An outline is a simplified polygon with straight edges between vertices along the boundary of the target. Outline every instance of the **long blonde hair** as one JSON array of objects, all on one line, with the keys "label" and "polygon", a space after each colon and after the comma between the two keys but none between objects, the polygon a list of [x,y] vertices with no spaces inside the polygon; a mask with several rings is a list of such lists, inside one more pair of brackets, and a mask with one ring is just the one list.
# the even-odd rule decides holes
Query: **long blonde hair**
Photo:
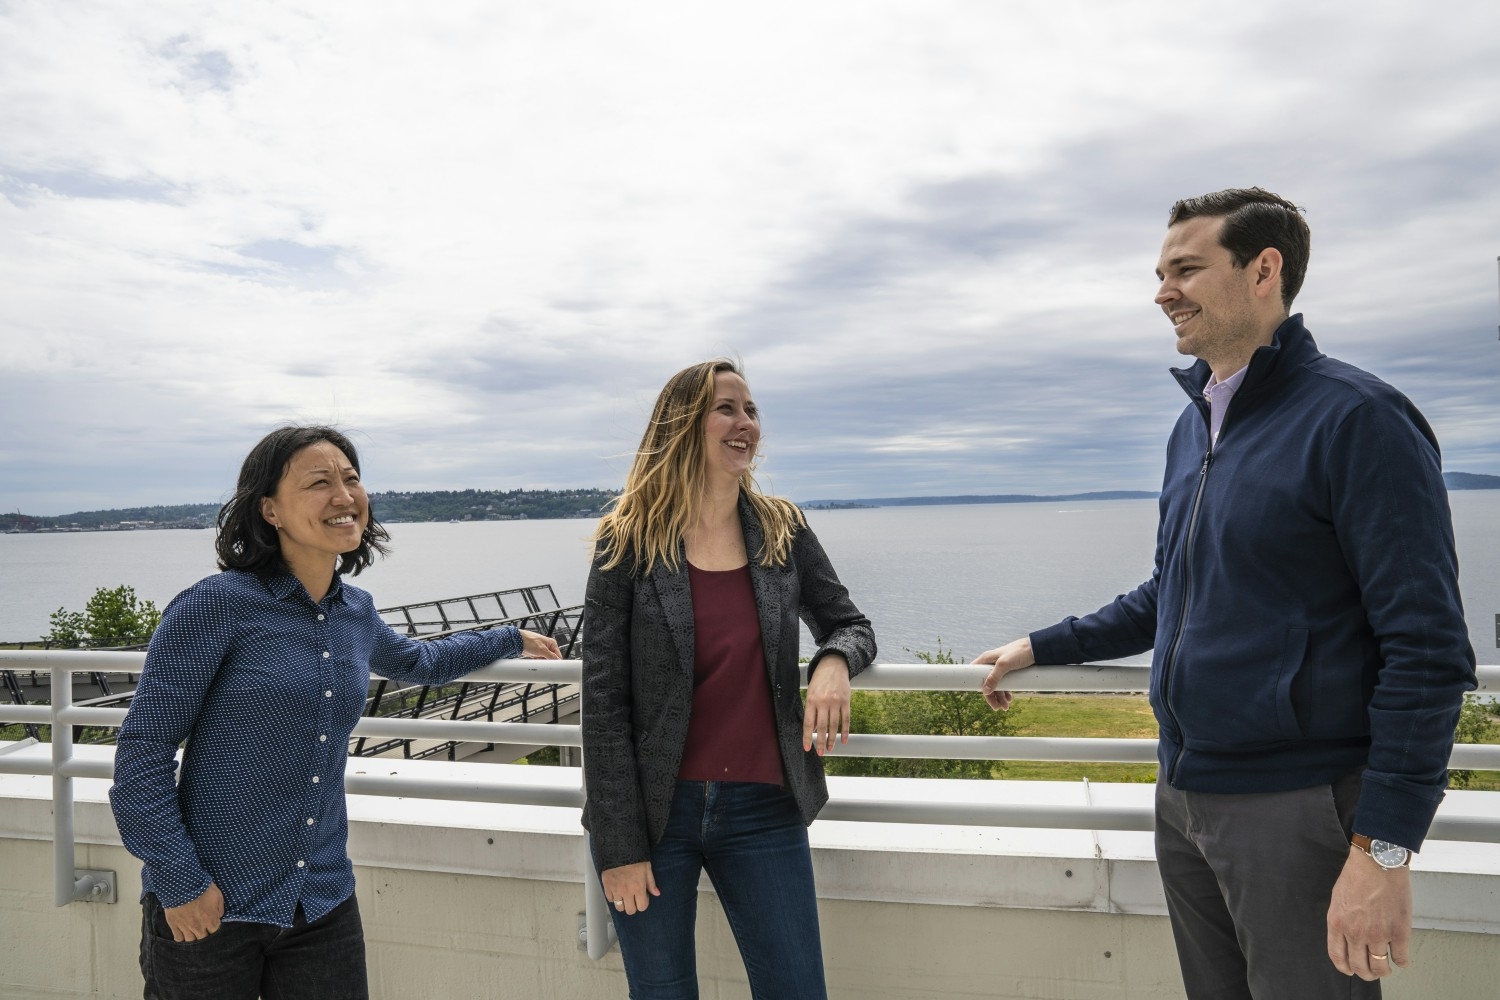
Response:
[{"label": "long blonde hair", "polygon": [[[660,562],[674,571],[678,570],[682,538],[699,521],[708,469],[701,428],[714,400],[715,376],[723,371],[744,377],[736,362],[720,357],[683,369],[671,377],[660,392],[626,481],[624,490],[600,520],[593,537],[606,569],[614,568],[630,556],[632,574],[641,575]],[[788,558],[796,530],[806,523],[800,509],[788,500],[761,494],[750,470],[741,475],[739,486],[759,516],[765,540],[760,552],[751,554],[763,566],[782,565]]]}]

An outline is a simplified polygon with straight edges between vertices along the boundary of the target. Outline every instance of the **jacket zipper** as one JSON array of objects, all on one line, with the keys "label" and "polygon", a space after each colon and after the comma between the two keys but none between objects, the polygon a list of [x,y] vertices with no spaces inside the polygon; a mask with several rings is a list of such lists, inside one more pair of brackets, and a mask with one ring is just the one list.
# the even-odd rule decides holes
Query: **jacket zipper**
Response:
[{"label": "jacket zipper", "polygon": [[1164,662],[1162,681],[1162,703],[1177,732],[1178,748],[1168,769],[1167,780],[1169,785],[1173,784],[1177,767],[1183,752],[1182,729],[1171,703],[1171,683],[1172,673],[1185,629],[1191,601],[1191,558],[1206,479],[1213,457],[1213,451],[1211,446],[1205,453],[1199,475],[1199,480],[1190,514],[1189,523],[1182,558],[1183,596],[1179,619],[1172,642]]}]

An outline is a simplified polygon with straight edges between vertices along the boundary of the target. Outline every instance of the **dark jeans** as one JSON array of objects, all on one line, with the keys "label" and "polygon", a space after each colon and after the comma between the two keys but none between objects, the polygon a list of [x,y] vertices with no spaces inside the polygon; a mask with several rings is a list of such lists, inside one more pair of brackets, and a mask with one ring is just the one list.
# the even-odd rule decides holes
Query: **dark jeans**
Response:
[{"label": "dark jeans", "polygon": [[633,915],[612,911],[633,1000],[695,1000],[699,997],[694,936],[699,873],[706,870],[720,899],[744,961],[754,1000],[826,1000],[813,872],[806,827],[790,794],[778,786],[757,783],[678,781],[664,838],[652,851],[653,876],[662,895],[652,898],[646,910]]},{"label": "dark jeans", "polygon": [[299,904],[292,928],[249,922],[223,922],[215,933],[195,942],[175,942],[157,898],[148,892],[143,898],[143,927],[140,962],[145,979],[145,1000],[336,1000],[368,1000],[363,932],[357,902],[353,896],[317,921],[308,924]]},{"label": "dark jeans", "polygon": [[1380,984],[1341,974],[1327,955],[1327,916],[1333,888],[1348,857],[1350,829],[1362,779],[1356,772],[1332,784],[1277,793],[1221,794],[1179,791],[1159,782],[1156,794],[1156,852],[1188,998],[1199,1000],[1379,1000]]}]

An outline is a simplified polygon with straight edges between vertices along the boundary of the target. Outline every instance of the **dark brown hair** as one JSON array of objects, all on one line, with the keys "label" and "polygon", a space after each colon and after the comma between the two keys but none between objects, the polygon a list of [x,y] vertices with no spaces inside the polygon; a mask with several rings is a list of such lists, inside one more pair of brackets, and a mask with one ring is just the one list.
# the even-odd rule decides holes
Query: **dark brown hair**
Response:
[{"label": "dark brown hair", "polygon": [[[293,426],[278,427],[260,440],[252,449],[242,464],[235,493],[218,513],[216,547],[220,570],[242,569],[264,576],[289,572],[275,528],[262,517],[261,500],[274,494],[294,455],[306,446],[327,441],[344,453],[357,473],[361,470],[357,450],[345,435],[329,426]],[[387,551],[388,531],[376,520],[372,505],[359,547],[340,556],[338,572],[355,576]]]},{"label": "dark brown hair", "polygon": [[1288,310],[1302,286],[1310,256],[1310,230],[1299,207],[1278,195],[1257,187],[1247,189],[1231,188],[1175,202],[1169,216],[1169,226],[1198,217],[1224,218],[1219,241],[1230,253],[1237,267],[1243,268],[1266,248],[1274,248],[1282,255],[1281,296],[1284,307]]}]

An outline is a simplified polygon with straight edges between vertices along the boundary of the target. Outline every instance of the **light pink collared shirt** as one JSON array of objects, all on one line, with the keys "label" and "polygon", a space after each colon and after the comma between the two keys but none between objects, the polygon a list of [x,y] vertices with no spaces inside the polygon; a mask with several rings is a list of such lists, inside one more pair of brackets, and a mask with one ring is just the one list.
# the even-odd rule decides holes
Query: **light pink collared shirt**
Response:
[{"label": "light pink collared shirt", "polygon": [[1248,369],[1247,365],[1222,382],[1218,381],[1217,376],[1212,373],[1204,389],[1204,395],[1208,399],[1210,410],[1211,447],[1216,447],[1218,437],[1230,401],[1242,383]]}]

